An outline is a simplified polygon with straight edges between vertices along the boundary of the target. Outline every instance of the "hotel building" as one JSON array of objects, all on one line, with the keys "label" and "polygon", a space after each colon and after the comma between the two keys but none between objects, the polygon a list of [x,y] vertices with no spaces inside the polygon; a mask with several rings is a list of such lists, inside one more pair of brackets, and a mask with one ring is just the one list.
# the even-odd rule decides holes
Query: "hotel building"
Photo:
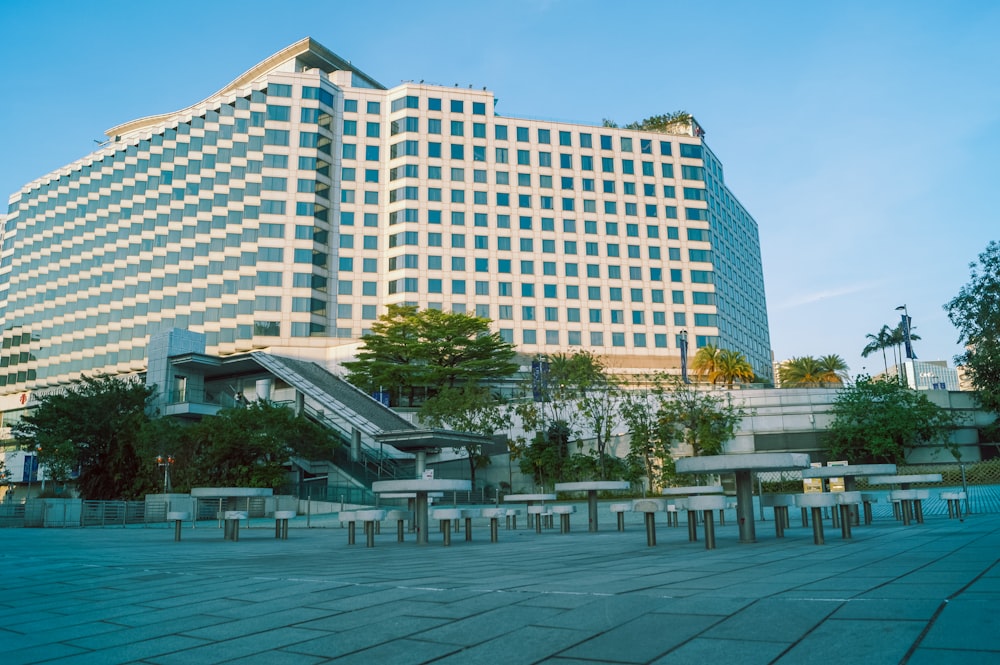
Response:
[{"label": "hotel building", "polygon": [[0,257],[0,410],[9,411],[33,392],[65,385],[84,375],[144,372],[150,335],[175,327],[205,333],[208,353],[224,355],[263,349],[332,366],[350,355],[373,321],[391,304],[408,303],[483,316],[524,355],[589,350],[621,370],[680,370],[680,331],[687,333],[691,352],[708,343],[743,351],[760,377],[771,377],[770,348],[757,224],[725,185],[722,168],[693,118],[678,122],[669,133],[534,120],[500,114],[492,91],[409,82],[388,89],[308,37],[268,58],[216,93],[185,109],[120,124],[96,151],[23,187],[9,199]]}]

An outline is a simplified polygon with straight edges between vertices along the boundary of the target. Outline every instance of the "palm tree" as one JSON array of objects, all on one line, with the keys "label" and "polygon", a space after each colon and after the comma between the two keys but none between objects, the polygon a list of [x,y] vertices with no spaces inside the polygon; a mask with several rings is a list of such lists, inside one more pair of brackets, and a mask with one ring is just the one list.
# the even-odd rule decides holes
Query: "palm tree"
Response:
[{"label": "palm tree", "polygon": [[721,349],[717,355],[714,375],[711,379],[713,384],[720,381],[725,383],[729,389],[732,389],[734,381],[738,380],[742,383],[748,383],[753,381],[755,375],[751,366],[743,353],[727,349]]},{"label": "palm tree", "polygon": [[[906,333],[902,321],[895,328],[890,331],[890,342],[895,349],[897,362],[902,364],[903,358],[903,352],[902,348],[906,341]],[[913,332],[916,326],[910,326],[909,336],[910,342],[922,339]]]},{"label": "palm tree", "polygon": [[884,325],[877,334],[866,334],[866,339],[870,340],[861,353],[862,357],[866,358],[874,352],[881,350],[883,354],[885,372],[887,373],[888,369],[885,349],[892,346],[892,333],[888,325]]},{"label": "palm tree", "polygon": [[698,349],[692,360],[691,369],[697,376],[711,380],[710,378],[716,370],[717,362],[720,349],[712,344],[709,344]]},{"label": "palm tree", "polygon": [[847,365],[840,356],[835,354],[824,356],[818,359],[812,356],[795,357],[782,363],[778,370],[782,387],[823,387],[842,386],[846,375]]}]

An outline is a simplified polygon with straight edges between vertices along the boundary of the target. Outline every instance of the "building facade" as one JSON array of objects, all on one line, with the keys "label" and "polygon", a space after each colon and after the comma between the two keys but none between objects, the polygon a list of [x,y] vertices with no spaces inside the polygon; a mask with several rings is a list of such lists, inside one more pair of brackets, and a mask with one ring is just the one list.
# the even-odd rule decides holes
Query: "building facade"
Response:
[{"label": "building facade", "polygon": [[691,352],[708,343],[743,351],[760,377],[771,377],[769,338],[757,224],[724,184],[723,170],[692,117],[666,133],[501,117],[492,91],[411,83],[388,89],[309,38],[263,61],[212,96],[184,110],[114,126],[96,152],[30,183],[10,197],[0,256],[0,399],[3,412],[24,403],[29,392],[57,388],[85,374],[144,372],[150,335],[173,327],[205,333],[209,353],[229,354],[267,348],[333,362],[353,347],[387,305],[406,303],[484,316],[525,355],[589,350],[621,369],[678,371],[680,331],[688,331]]}]

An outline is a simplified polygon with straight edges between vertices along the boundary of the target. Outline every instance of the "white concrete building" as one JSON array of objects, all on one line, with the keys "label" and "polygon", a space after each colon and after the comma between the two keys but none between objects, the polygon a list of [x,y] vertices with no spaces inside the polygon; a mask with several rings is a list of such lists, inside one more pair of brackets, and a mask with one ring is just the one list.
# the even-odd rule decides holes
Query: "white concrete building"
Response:
[{"label": "white concrete building", "polygon": [[490,317],[496,330],[526,355],[589,349],[622,370],[679,369],[678,334],[688,331],[691,352],[708,343],[741,350],[762,377],[771,377],[768,327],[757,224],[726,187],[721,163],[707,147],[701,126],[687,118],[666,133],[541,121],[499,114],[492,91],[411,83],[386,87],[309,38],[262,61],[219,91],[186,109],[120,124],[96,151],[21,188],[11,196],[0,255],[0,409],[9,415],[28,405],[30,392],[59,388],[84,374],[144,372],[150,334],[175,327],[206,333],[208,353],[231,354],[263,348],[332,365],[352,354],[359,339],[389,304],[406,303]]}]

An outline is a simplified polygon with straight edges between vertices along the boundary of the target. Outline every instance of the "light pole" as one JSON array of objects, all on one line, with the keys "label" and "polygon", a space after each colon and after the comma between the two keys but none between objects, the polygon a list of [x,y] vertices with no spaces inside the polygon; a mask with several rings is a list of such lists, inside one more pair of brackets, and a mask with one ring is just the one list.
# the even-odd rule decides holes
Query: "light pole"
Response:
[{"label": "light pole", "polygon": [[896,311],[902,311],[902,324],[904,336],[904,340],[906,355],[907,359],[916,360],[916,356],[913,351],[912,346],[912,342],[910,333],[911,325],[911,320],[908,314],[907,306],[904,303],[903,305],[896,307]]},{"label": "light pole", "polygon": [[681,360],[681,374],[683,383],[687,384],[688,382],[687,364],[688,346],[688,334],[686,330],[681,330],[678,337],[678,342],[680,350]]},{"label": "light pole", "polygon": [[168,455],[165,457],[161,455],[156,458],[158,467],[163,468],[164,472],[164,494],[168,494],[169,482],[169,469],[175,460],[172,455]]}]

